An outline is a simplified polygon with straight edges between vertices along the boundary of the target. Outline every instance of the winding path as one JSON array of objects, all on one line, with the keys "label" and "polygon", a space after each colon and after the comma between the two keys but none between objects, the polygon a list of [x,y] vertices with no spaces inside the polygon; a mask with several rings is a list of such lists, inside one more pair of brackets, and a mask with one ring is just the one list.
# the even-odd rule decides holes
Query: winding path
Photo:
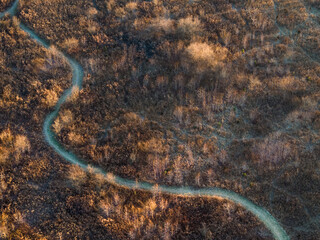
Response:
[{"label": "winding path", "polygon": [[[256,216],[271,232],[276,240],[287,240],[289,237],[281,226],[271,214],[263,208],[258,206],[249,200],[232,191],[218,188],[197,188],[182,186],[175,186],[157,185],[144,182],[138,182],[134,180],[125,179],[106,172],[102,169],[98,167],[93,167],[95,173],[96,173],[105,175],[108,182],[112,184],[130,189],[149,191],[156,191],[160,193],[190,197],[222,197],[240,205]],[[65,102],[72,92],[72,87],[77,86],[80,90],[82,86],[83,74],[82,66],[73,59],[67,55],[61,52],[59,52],[68,62],[72,70],[72,86],[63,93],[52,112],[46,117],[43,128],[43,133],[48,144],[61,156],[70,163],[77,165],[87,171],[89,169],[89,165],[72,153],[68,151],[56,140],[55,135],[51,130],[51,126],[56,118],[63,103]],[[44,40],[39,37],[30,29],[21,23],[20,28],[31,36],[30,37],[46,48],[50,48],[50,45]],[[17,10],[19,4],[19,0],[16,0],[10,8],[4,12],[0,14],[0,18],[4,17],[7,14],[14,16]]]}]

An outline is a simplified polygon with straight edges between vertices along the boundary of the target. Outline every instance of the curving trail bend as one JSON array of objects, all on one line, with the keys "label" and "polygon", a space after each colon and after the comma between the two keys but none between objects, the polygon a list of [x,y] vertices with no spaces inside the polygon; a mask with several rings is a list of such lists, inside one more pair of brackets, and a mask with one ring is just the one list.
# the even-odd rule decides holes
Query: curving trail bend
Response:
[{"label": "curving trail bend", "polygon": [[[112,184],[130,189],[149,191],[157,191],[158,193],[162,193],[187,197],[220,197],[234,202],[242,206],[256,216],[271,232],[274,238],[278,240],[286,240],[290,239],[286,232],[273,216],[268,211],[236,193],[225,189],[215,188],[198,188],[182,186],[181,187],[177,186],[157,185],[145,182],[140,182],[133,180],[122,178],[106,172],[102,169],[98,167],[94,167],[93,169],[95,173],[105,175],[108,182]],[[55,135],[51,130],[51,126],[56,118],[63,103],[65,102],[72,92],[72,87],[78,86],[81,90],[83,77],[83,71],[81,65],[67,55],[61,52],[59,52],[68,62],[72,70],[72,86],[64,92],[58,101],[54,109],[54,111],[47,115],[43,127],[43,133],[48,144],[61,156],[70,163],[77,165],[86,171],[89,169],[89,165],[72,153],[68,151],[56,140]],[[36,35],[36,33],[21,23],[20,28],[28,34],[37,42],[46,48],[50,48],[50,46],[47,42]],[[0,14],[0,19],[9,13],[11,17],[15,15],[19,4],[19,0],[16,0],[11,7],[4,12]]]}]

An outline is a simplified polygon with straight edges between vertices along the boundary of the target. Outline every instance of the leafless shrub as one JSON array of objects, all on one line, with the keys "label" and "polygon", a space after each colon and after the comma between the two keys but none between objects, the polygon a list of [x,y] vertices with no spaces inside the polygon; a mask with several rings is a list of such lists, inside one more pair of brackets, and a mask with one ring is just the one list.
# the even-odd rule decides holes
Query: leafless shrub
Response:
[{"label": "leafless shrub", "polygon": [[0,5],[0,10],[2,11],[9,6],[9,4],[13,1],[9,0],[1,0]]},{"label": "leafless shrub", "polygon": [[58,99],[58,95],[56,91],[52,89],[53,90],[44,89],[42,95],[43,93],[43,99],[42,97],[41,102],[47,106],[47,107],[51,107],[55,106],[59,98]]},{"label": "leafless shrub", "polygon": [[68,101],[74,103],[75,103],[75,102],[78,98],[80,94],[80,90],[78,86],[73,86],[71,90],[71,93],[69,97],[68,96]]},{"label": "leafless shrub", "polygon": [[251,34],[247,33],[243,38],[242,41],[243,47],[246,49],[248,46],[248,44],[251,38]]},{"label": "leafless shrub", "polygon": [[63,125],[61,121],[60,118],[56,118],[52,126],[54,131],[56,134],[60,133],[61,129],[62,131]]},{"label": "leafless shrub", "polygon": [[246,99],[246,95],[242,92],[241,91],[237,91],[236,89],[231,88],[227,90],[226,99],[227,102],[230,103],[235,104],[241,106],[245,103]]},{"label": "leafless shrub", "polygon": [[8,239],[7,238],[9,234],[9,231],[7,226],[2,224],[1,226],[0,224],[0,237],[4,239]]},{"label": "leafless shrub", "polygon": [[267,14],[262,12],[258,9],[251,9],[253,10],[249,11],[251,19],[252,19],[252,23],[255,28],[263,31],[266,29],[270,28],[273,24],[273,22]]},{"label": "leafless shrub", "polygon": [[25,223],[25,219],[23,218],[25,218],[23,214],[19,211],[15,210],[17,211],[13,214],[14,221],[20,224],[21,224]]},{"label": "leafless shrub", "polygon": [[137,114],[133,112],[128,112],[130,113],[125,113],[124,115],[124,119],[129,123],[130,121],[130,123],[134,122],[132,123],[137,123],[139,124],[143,122],[143,119]]},{"label": "leafless shrub", "polygon": [[[61,129],[73,123],[73,115],[71,111],[69,110],[63,110],[55,120],[52,126],[56,134],[60,133]],[[71,138],[77,142],[81,142],[81,136],[80,136],[74,132],[70,132],[69,136],[68,137],[70,140],[71,142]]]},{"label": "leafless shrub", "polygon": [[159,203],[159,207],[161,211],[163,211],[167,209],[169,205],[168,201],[166,199],[162,198],[161,199]]},{"label": "leafless shrub", "polygon": [[0,163],[5,164],[8,159],[11,153],[14,153],[14,155],[17,162],[20,158],[20,156],[28,151],[30,151],[31,147],[30,143],[27,137],[22,135],[18,135],[14,137],[11,133],[10,129],[9,128],[0,133],[0,138],[1,142],[0,143]]},{"label": "leafless shrub", "polygon": [[95,16],[98,12],[96,8],[92,7],[90,7],[87,12],[88,14],[88,16],[93,17],[91,16]]},{"label": "leafless shrub", "polygon": [[184,114],[183,107],[181,106],[177,106],[174,111],[173,114],[179,122],[181,125],[183,122],[183,112]]},{"label": "leafless shrub", "polygon": [[71,181],[74,186],[79,189],[82,184],[84,184],[87,178],[87,175],[85,171],[80,167],[76,165],[71,165],[69,171],[68,177]]},{"label": "leafless shrub", "polygon": [[108,216],[110,216],[110,214],[113,210],[113,208],[112,204],[108,201],[101,201],[100,203],[100,207],[105,215]]},{"label": "leafless shrub", "polygon": [[82,135],[76,133],[72,131],[69,133],[68,134],[68,138],[70,142],[77,144],[81,144],[83,143],[83,139]]},{"label": "leafless shrub", "polygon": [[136,239],[136,232],[134,230],[130,230],[128,234],[131,240],[132,239]]},{"label": "leafless shrub", "polygon": [[[47,72],[51,72],[52,70],[53,69],[61,67],[65,68],[69,68],[69,66],[66,59],[62,56],[61,52],[54,46],[50,46],[50,48],[46,50],[46,57],[44,58],[37,58],[36,62],[33,63],[39,66],[37,67],[42,71]],[[58,86],[55,86],[56,90],[59,90]]]},{"label": "leafless shrub", "polygon": [[[88,70],[88,72],[97,72],[99,70],[98,67],[98,62],[99,60],[95,58],[89,58],[87,59],[86,60],[84,64],[83,63],[84,68]],[[91,79],[91,75],[90,73],[90,77],[86,78],[88,79]]]},{"label": "leafless shrub", "polygon": [[15,16],[14,15],[12,19],[14,27],[18,28],[20,24],[20,20]]},{"label": "leafless shrub", "polygon": [[157,76],[156,81],[157,87],[161,88],[162,89],[166,84],[167,86],[168,81],[167,77],[163,76]]},{"label": "leafless shrub", "polygon": [[261,90],[262,84],[258,78],[259,77],[252,76],[252,74],[249,78],[249,90],[252,91],[257,91]]},{"label": "leafless shrub", "polygon": [[73,122],[73,115],[71,111],[67,109],[65,110],[63,110],[60,114],[60,118],[63,124],[69,124]]},{"label": "leafless shrub", "polygon": [[213,184],[216,177],[216,175],[212,168],[211,168],[207,170],[206,175],[207,173],[207,178],[210,185],[211,185]]},{"label": "leafless shrub", "polygon": [[69,38],[64,41],[62,45],[63,48],[69,49],[78,47],[79,43],[79,40],[74,38],[74,37],[70,38]]},{"label": "leafless shrub", "polygon": [[14,136],[12,134],[10,129],[8,127],[7,129],[1,132],[0,136],[1,144],[4,146],[8,146],[6,147],[12,146],[14,140]]},{"label": "leafless shrub", "polygon": [[22,135],[17,135],[15,138],[14,146],[15,148],[15,152],[20,155],[20,154],[24,153],[28,151],[30,151],[31,146],[29,141],[27,137]]},{"label": "leafless shrub", "polygon": [[162,4],[164,2],[161,0],[152,0],[153,4],[156,6],[158,6]]},{"label": "leafless shrub", "polygon": [[235,205],[229,202],[225,202],[223,205],[223,208],[226,212],[228,217],[230,217],[235,211]]},{"label": "leafless shrub", "polygon": [[138,148],[142,151],[149,153],[159,154],[163,154],[168,152],[168,146],[164,144],[163,140],[161,139],[156,138],[152,138],[146,141],[140,142],[138,144]]},{"label": "leafless shrub", "polygon": [[200,102],[200,103],[204,109],[206,106],[207,94],[205,90],[206,89],[201,88],[199,90],[198,88],[197,95],[198,99]]},{"label": "leafless shrub", "polygon": [[165,240],[171,240],[172,238],[172,237],[177,230],[178,229],[178,225],[175,223],[173,223],[167,220],[167,222],[166,220],[162,229],[162,238]]},{"label": "leafless shrub", "polygon": [[226,60],[228,51],[227,49],[218,45],[210,45],[206,43],[196,42],[192,42],[186,49],[187,54],[195,61],[202,65],[213,67],[223,66],[222,65],[223,61]]},{"label": "leafless shrub", "polygon": [[214,59],[215,55],[214,51],[210,45],[206,43],[196,42],[197,43],[192,43],[188,46],[187,51],[195,60],[201,60],[206,61]]},{"label": "leafless shrub", "polygon": [[201,178],[201,174],[202,173],[198,172],[195,177],[195,184],[196,182],[197,186],[201,186],[201,181],[200,183]]},{"label": "leafless shrub", "polygon": [[116,1],[114,0],[109,0],[107,3],[107,9],[108,11],[112,11],[113,9],[116,5]]},{"label": "leafless shrub", "polygon": [[188,168],[192,167],[195,163],[195,161],[192,150],[188,147],[187,146],[185,152],[187,156],[186,160],[186,164]]},{"label": "leafless shrub", "polygon": [[156,180],[160,179],[160,178],[164,172],[168,165],[169,161],[169,157],[168,156],[162,157],[157,156],[159,155],[153,155],[149,154],[148,157],[148,164],[151,165],[152,165],[152,171],[154,179]]},{"label": "leafless shrub", "polygon": [[122,19],[126,18],[127,14],[127,12],[124,7],[115,7],[114,9],[114,13],[117,18],[121,18]]},{"label": "leafless shrub", "polygon": [[179,34],[183,34],[185,36],[191,36],[201,31],[201,27],[202,28],[200,20],[198,18],[189,16],[185,18],[179,19],[178,23],[177,28]]},{"label": "leafless shrub", "polygon": [[204,239],[208,240],[206,239],[212,239],[213,235],[212,237],[212,233],[205,223],[202,223],[202,228],[201,226],[200,232],[204,238]]},{"label": "leafless shrub", "polygon": [[306,124],[308,125],[314,121],[314,119],[317,119],[317,115],[319,111],[318,108],[318,102],[319,96],[315,95],[316,96],[306,96],[302,98],[302,103],[299,108],[293,111],[288,114],[285,120],[285,124],[296,125],[294,126]]},{"label": "leafless shrub", "polygon": [[173,169],[174,167],[174,180],[176,184],[181,185],[183,182],[183,175],[182,171],[181,167],[182,169],[181,158],[182,160],[181,156],[179,156],[175,159]]},{"label": "leafless shrub", "polygon": [[277,87],[284,91],[294,91],[305,90],[305,85],[301,80],[301,79],[290,76],[288,76],[281,78],[277,78],[272,81],[273,82],[272,84]]},{"label": "leafless shrub", "polygon": [[280,133],[276,133],[272,135],[265,138],[262,142],[258,142],[253,145],[252,149],[252,153],[258,157],[258,163],[261,164],[268,166],[271,168],[280,163],[287,160],[291,155],[293,149],[292,148],[291,144],[287,141],[283,139],[280,138]]},{"label": "leafless shrub", "polygon": [[[96,34],[100,28],[99,23],[93,20],[89,19],[90,20],[85,20],[85,24],[87,25],[87,29],[91,34],[95,34],[93,37],[94,41],[100,44],[103,44],[108,38],[107,39],[106,35],[99,33],[101,34]],[[78,47],[78,43],[74,42],[71,46],[68,46],[69,49],[76,48]],[[83,39],[82,41],[88,41],[84,39]]]},{"label": "leafless shrub", "polygon": [[66,64],[67,63],[61,52],[58,50],[56,46],[52,45],[51,45],[49,49],[47,51],[47,57],[48,57],[50,62],[52,62],[54,59],[54,62],[62,63]]},{"label": "leafless shrub", "polygon": [[155,200],[151,198],[152,199],[150,199],[146,202],[144,210],[145,210],[145,214],[148,216],[153,217],[154,215],[154,213],[158,206]]},{"label": "leafless shrub", "polygon": [[184,83],[184,79],[182,75],[180,74],[176,75],[174,78],[175,88],[176,90],[182,87],[183,87]]},{"label": "leafless shrub", "polygon": [[211,108],[213,112],[217,112],[223,110],[225,105],[224,101],[223,100],[223,95],[221,94],[217,95],[213,95],[212,97],[212,100],[210,101],[211,103]]},{"label": "leafless shrub", "polygon": [[127,11],[132,11],[136,10],[138,5],[137,2],[128,2],[125,7]]},{"label": "leafless shrub", "polygon": [[115,178],[114,174],[110,173],[107,173],[106,177],[107,181],[112,182],[116,181],[115,180]]},{"label": "leafless shrub", "polygon": [[1,200],[3,196],[3,192],[7,189],[8,183],[7,185],[4,173],[1,172],[0,175],[0,198]]},{"label": "leafless shrub", "polygon": [[159,17],[154,19],[153,19],[151,23],[151,29],[152,29],[157,32],[162,31],[167,34],[173,32],[174,26],[174,21],[171,19],[163,17]]},{"label": "leafless shrub", "polygon": [[218,160],[222,163],[226,163],[228,160],[228,154],[226,150],[222,149],[218,154],[217,156]]},{"label": "leafless shrub", "polygon": [[3,147],[0,146],[0,164],[2,164],[6,163],[6,162],[8,159],[10,155],[10,152],[7,148]]},{"label": "leafless shrub", "polygon": [[222,40],[224,45],[227,46],[229,45],[231,38],[231,33],[226,29],[222,29],[220,32],[220,37]]}]

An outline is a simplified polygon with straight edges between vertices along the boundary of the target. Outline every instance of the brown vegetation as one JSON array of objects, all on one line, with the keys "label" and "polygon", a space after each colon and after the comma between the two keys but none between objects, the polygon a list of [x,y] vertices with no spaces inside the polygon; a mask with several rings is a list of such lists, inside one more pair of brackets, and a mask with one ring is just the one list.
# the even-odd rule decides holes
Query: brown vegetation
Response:
[{"label": "brown vegetation", "polygon": [[[42,36],[79,60],[85,69],[84,90],[73,89],[73,95],[63,107],[52,127],[60,142],[88,162],[125,177],[170,185],[216,186],[231,189],[265,207],[281,221],[294,239],[313,239],[320,235],[316,222],[319,212],[318,190],[320,186],[318,157],[320,117],[319,110],[319,20],[316,13],[319,5],[317,1],[172,1],[96,1],[97,10],[89,0],[66,0],[58,1],[47,0],[43,1],[24,1],[18,17]],[[7,205],[1,209],[4,213],[0,233],[37,231],[50,238],[84,238],[90,236],[105,239],[108,233],[122,239],[149,239],[153,236],[164,239],[194,238],[198,239],[255,238],[268,238],[268,234],[257,233],[256,222],[239,208],[225,201],[173,198],[117,189],[104,183],[102,179],[75,167],[65,167],[53,153],[44,156],[36,152],[49,151],[41,140],[41,124],[49,108],[53,107],[71,77],[66,74],[66,64],[51,52],[40,48],[17,29],[10,20],[0,22],[2,31],[0,58],[1,67],[0,104],[2,121],[0,151],[1,183],[2,202],[11,202],[10,194],[16,196],[21,189],[15,209]],[[33,209],[42,199],[28,202],[40,192],[48,194],[42,212],[18,214],[19,209]],[[34,228],[21,228],[24,214]],[[45,191],[46,186],[45,181],[53,181],[52,187]],[[26,197],[25,185],[33,193]],[[23,181],[18,175],[21,166]],[[10,228],[8,222],[14,223],[15,229]],[[236,225],[235,219],[244,225]]]}]

